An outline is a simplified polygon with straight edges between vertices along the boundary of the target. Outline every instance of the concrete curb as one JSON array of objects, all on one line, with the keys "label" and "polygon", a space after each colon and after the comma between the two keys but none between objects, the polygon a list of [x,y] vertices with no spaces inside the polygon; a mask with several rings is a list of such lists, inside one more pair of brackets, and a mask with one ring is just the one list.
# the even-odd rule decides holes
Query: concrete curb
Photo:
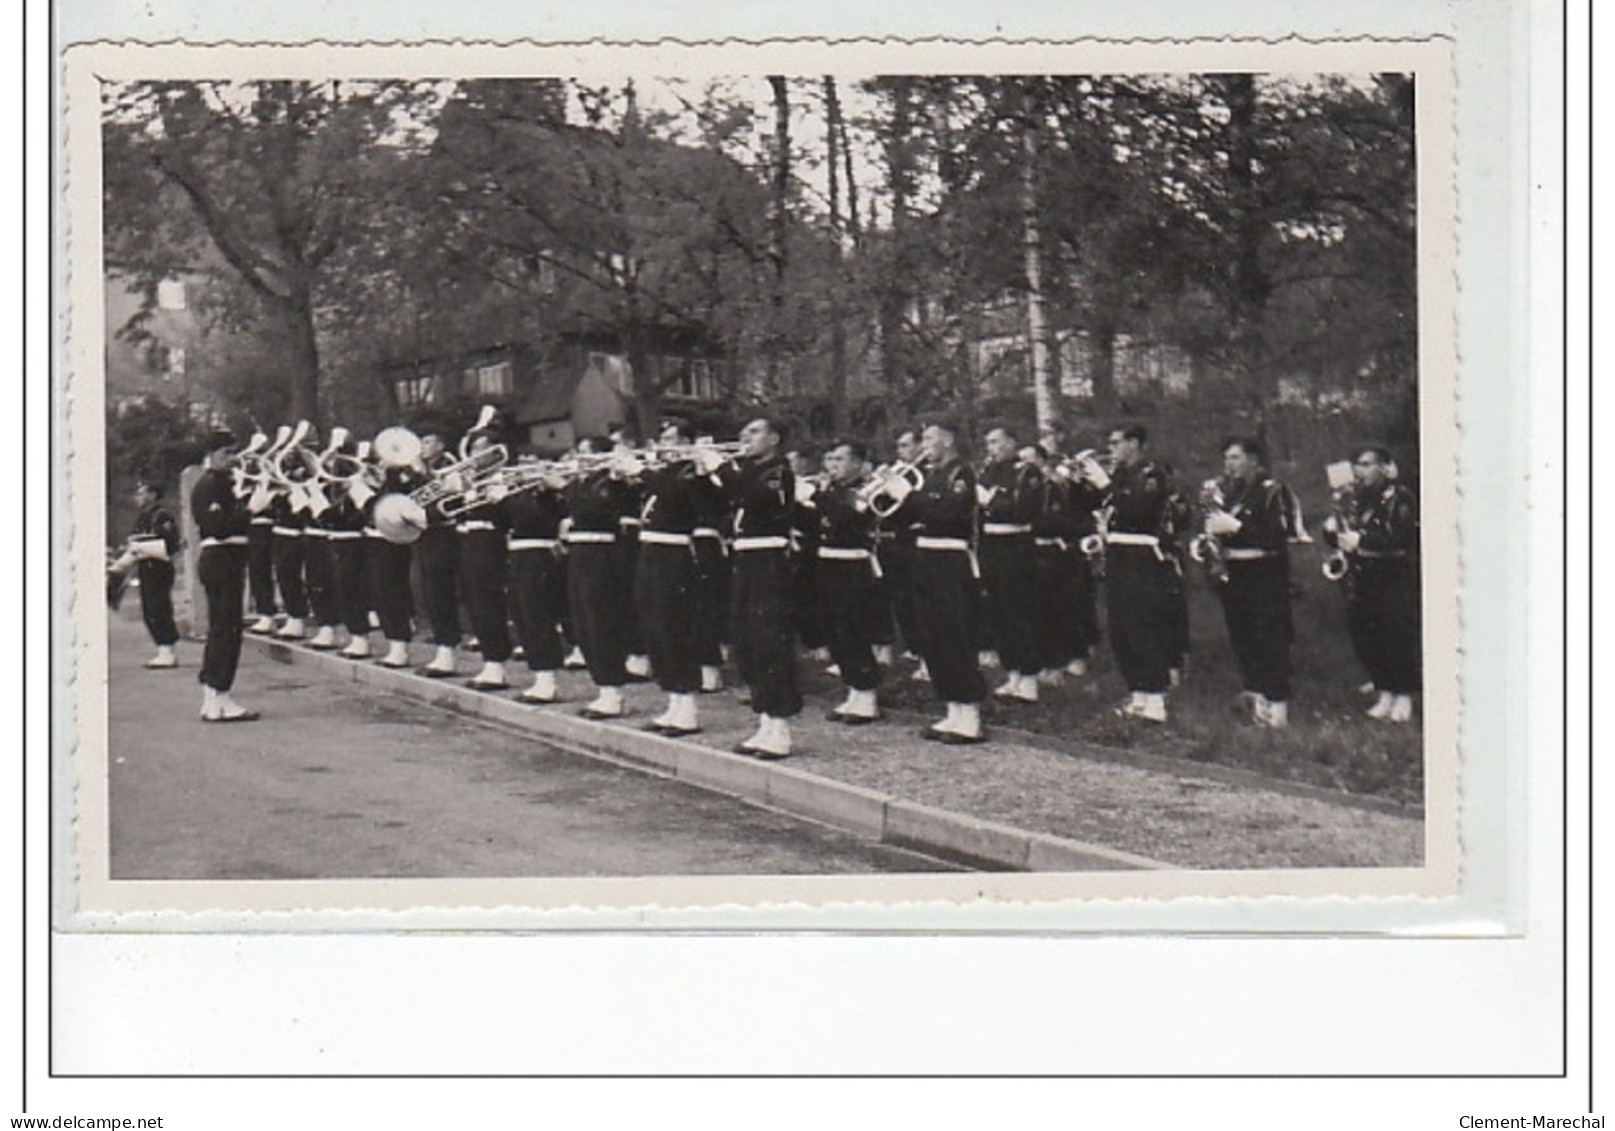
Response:
[{"label": "concrete curb", "polygon": [[1170,869],[1172,865],[1105,846],[1033,832],[911,802],[778,763],[769,763],[686,741],[523,704],[505,696],[474,691],[455,681],[432,681],[407,670],[390,670],[367,661],[354,661],[279,640],[249,635],[245,639],[279,662],[313,666],[322,672],[560,743],[581,753],[647,769],[692,785],[826,824],[869,839],[985,870],[1061,872]]}]

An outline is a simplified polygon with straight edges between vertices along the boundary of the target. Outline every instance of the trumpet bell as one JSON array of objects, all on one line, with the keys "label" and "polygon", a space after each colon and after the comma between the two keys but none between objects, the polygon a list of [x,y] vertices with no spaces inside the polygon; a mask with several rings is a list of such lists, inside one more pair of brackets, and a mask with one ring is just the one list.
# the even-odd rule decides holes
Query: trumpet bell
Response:
[{"label": "trumpet bell", "polygon": [[406,494],[390,493],[381,497],[376,501],[373,513],[373,524],[383,538],[396,544],[411,544],[418,540],[428,523],[427,513],[424,506]]},{"label": "trumpet bell", "polygon": [[1321,571],[1324,578],[1332,582],[1338,582],[1343,580],[1349,571],[1350,563],[1345,553],[1336,549],[1324,557],[1321,567]]},{"label": "trumpet bell", "polygon": [[415,433],[401,426],[393,426],[378,432],[371,445],[371,451],[384,467],[393,468],[412,466],[419,462],[422,454],[422,441]]}]

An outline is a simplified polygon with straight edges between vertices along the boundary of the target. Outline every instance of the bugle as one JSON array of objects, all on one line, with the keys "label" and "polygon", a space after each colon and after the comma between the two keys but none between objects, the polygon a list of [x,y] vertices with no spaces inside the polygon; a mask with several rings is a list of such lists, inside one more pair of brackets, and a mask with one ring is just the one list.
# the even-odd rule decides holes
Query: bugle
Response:
[{"label": "bugle", "polygon": [[925,472],[917,465],[903,460],[877,467],[871,474],[869,480],[856,490],[857,498],[880,518],[887,518],[896,513],[908,496],[924,486]]}]

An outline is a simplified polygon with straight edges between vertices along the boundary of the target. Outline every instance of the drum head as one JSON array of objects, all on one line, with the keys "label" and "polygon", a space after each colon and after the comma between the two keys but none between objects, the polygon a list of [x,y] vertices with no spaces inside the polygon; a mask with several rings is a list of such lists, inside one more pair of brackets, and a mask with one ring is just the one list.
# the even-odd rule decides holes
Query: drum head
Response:
[{"label": "drum head", "polygon": [[408,429],[400,426],[394,426],[383,430],[376,435],[371,447],[378,461],[385,467],[405,467],[417,463],[421,455],[422,443],[419,437]]},{"label": "drum head", "polygon": [[408,544],[417,541],[428,524],[427,514],[423,506],[405,494],[392,493],[383,496],[377,500],[373,514],[374,526],[384,539],[399,544]]}]

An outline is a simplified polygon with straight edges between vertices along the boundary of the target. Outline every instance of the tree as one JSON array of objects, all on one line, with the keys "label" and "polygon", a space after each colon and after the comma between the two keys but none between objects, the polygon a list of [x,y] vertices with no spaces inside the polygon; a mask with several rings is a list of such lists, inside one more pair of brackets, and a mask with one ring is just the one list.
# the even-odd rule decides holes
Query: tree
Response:
[{"label": "tree", "polygon": [[[192,257],[220,264],[255,293],[279,350],[292,415],[321,421],[321,369],[317,317],[332,257],[349,241],[366,237],[372,204],[386,189],[381,154],[404,141],[398,124],[425,95],[416,84],[352,84],[267,80],[255,82],[138,83],[111,88],[104,120],[108,247],[119,260],[154,278]],[[166,219],[158,209],[176,195],[189,207],[189,229]],[[178,247],[165,241],[182,232]]]}]

